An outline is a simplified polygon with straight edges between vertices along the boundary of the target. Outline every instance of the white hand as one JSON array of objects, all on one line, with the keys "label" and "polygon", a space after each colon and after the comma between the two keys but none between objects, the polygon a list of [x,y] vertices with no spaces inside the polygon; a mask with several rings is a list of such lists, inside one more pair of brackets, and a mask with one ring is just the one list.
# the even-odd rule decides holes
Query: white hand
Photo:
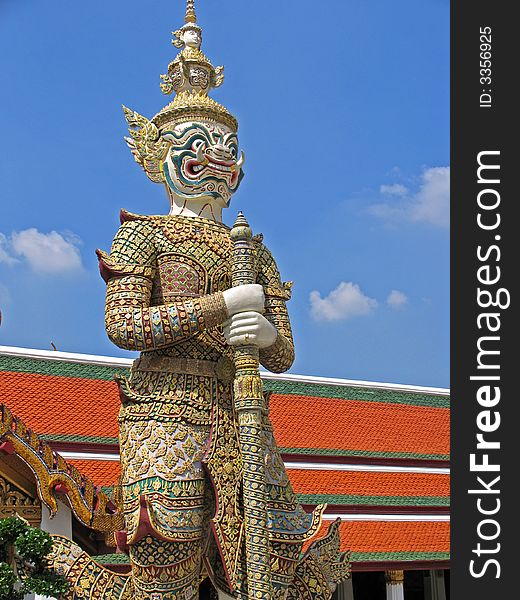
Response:
[{"label": "white hand", "polygon": [[223,294],[229,318],[240,312],[248,311],[263,312],[265,301],[264,291],[262,286],[258,284],[247,284],[234,287],[224,291]]},{"label": "white hand", "polygon": [[276,340],[278,333],[275,327],[262,315],[257,312],[249,311],[236,314],[224,323],[224,335],[228,344],[233,346],[250,344],[258,346],[260,348],[266,348],[272,345]]}]

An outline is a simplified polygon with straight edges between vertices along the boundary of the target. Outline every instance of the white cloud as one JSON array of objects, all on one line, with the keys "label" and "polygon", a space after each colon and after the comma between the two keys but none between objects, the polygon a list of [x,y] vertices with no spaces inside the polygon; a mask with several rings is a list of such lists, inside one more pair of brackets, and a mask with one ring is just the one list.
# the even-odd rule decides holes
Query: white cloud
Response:
[{"label": "white cloud", "polygon": [[11,265],[17,262],[17,259],[12,256],[9,251],[9,242],[4,234],[0,232],[0,263]]},{"label": "white cloud", "polygon": [[408,302],[408,298],[403,292],[396,290],[392,290],[388,296],[386,301],[388,305],[395,309],[399,309],[404,307]]},{"label": "white cloud", "polygon": [[381,194],[397,196],[400,200],[396,202],[382,202],[371,206],[368,211],[375,216],[390,221],[399,221],[403,220],[428,223],[435,226],[444,227],[449,227],[450,187],[450,167],[432,167],[424,170],[421,176],[420,187],[415,193],[411,192],[404,186],[400,184],[382,185],[380,189]]},{"label": "white cloud", "polygon": [[8,264],[19,262],[16,256],[25,259],[33,270],[40,273],[53,274],[76,272],[83,270],[79,248],[81,241],[78,237],[70,233],[61,234],[55,231],[46,234],[39,231],[35,228],[30,228],[25,230],[13,232],[8,240],[5,235],[0,234],[0,260]]},{"label": "white cloud", "polygon": [[409,191],[404,185],[400,184],[393,184],[389,185],[380,185],[380,192],[387,195],[406,196]]},{"label": "white cloud", "polygon": [[359,316],[367,315],[377,308],[378,304],[376,300],[368,297],[363,293],[358,285],[351,282],[342,282],[323,299],[318,291],[312,291],[310,295],[311,310],[311,314],[316,321],[337,321]]}]

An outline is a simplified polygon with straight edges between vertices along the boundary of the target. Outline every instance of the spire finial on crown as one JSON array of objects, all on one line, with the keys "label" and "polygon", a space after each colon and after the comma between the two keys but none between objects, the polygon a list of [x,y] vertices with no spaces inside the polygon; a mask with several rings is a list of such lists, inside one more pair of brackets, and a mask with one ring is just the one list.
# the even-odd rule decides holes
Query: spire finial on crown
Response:
[{"label": "spire finial on crown", "polygon": [[211,62],[200,49],[202,41],[202,28],[196,23],[195,0],[186,0],[185,22],[181,28],[173,32],[173,45],[182,50],[168,66],[168,73],[161,75],[161,89],[165,95],[176,94],[174,100],[153,119],[159,127],[163,127],[182,117],[205,117],[228,125],[232,130],[236,131],[237,127],[236,119],[221,105],[208,96],[211,89],[220,86],[224,79],[224,67],[220,66],[214,67]]},{"label": "spire finial on crown", "polygon": [[186,10],[185,17],[185,23],[196,23],[195,2],[195,0],[187,0]]}]

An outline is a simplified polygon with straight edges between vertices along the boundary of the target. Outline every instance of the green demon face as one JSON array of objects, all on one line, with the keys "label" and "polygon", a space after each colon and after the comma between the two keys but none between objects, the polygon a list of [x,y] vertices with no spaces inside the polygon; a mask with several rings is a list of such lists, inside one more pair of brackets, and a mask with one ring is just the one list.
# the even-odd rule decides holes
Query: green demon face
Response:
[{"label": "green demon face", "polygon": [[243,151],[238,158],[238,140],[236,134],[225,126],[217,124],[188,122],[176,125],[174,129],[161,134],[171,145],[163,165],[164,174],[168,185],[175,195],[186,200],[207,198],[218,202],[223,208],[228,206],[232,195],[238,187],[243,176],[242,167],[244,160]]}]

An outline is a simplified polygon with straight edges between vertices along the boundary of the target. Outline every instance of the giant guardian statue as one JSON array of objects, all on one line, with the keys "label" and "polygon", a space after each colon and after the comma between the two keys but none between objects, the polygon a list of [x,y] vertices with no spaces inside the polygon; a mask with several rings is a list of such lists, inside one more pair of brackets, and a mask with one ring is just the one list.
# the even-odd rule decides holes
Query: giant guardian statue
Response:
[{"label": "giant guardian statue", "polygon": [[[244,153],[239,149],[237,119],[207,94],[224,82],[223,67],[214,67],[201,50],[202,31],[196,20],[193,0],[187,1],[184,25],[174,33],[173,43],[180,51],[161,78],[161,90],[175,98],[150,119],[124,107],[130,133],[126,140],[134,157],[151,181],[163,185],[170,206],[167,216],[121,213],[121,224],[109,253],[98,251],[101,273],[107,285],[105,318],[107,335],[117,347],[140,352],[128,376],[118,379],[121,401],[119,417],[121,476],[116,502],[125,526],[113,534],[119,548],[130,556],[131,575],[100,578],[101,568],[60,538],[54,560],[74,583],[70,597],[97,599],[131,597],[143,600],[190,600],[199,597],[200,582],[209,581],[220,597],[262,600],[293,598],[329,599],[337,583],[349,575],[348,557],[339,554],[338,522],[333,524],[323,538],[316,540],[324,506],[306,514],[296,499],[277,448],[269,418],[268,395],[263,393],[258,364],[277,374],[290,368],[294,359],[294,346],[286,303],[291,298],[291,284],[282,282],[275,260],[259,235],[254,236],[241,213],[231,229],[221,219],[243,177]],[[91,572],[91,587],[77,583]]]}]

